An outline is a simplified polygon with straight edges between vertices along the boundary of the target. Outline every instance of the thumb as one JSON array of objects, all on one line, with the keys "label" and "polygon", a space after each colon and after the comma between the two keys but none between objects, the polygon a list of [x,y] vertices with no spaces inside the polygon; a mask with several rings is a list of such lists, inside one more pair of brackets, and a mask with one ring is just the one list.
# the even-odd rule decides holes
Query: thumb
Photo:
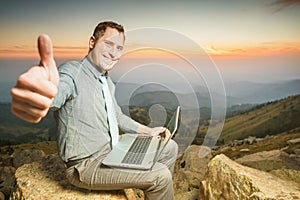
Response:
[{"label": "thumb", "polygon": [[40,35],[38,38],[38,49],[40,57],[40,66],[44,67],[45,68],[48,75],[49,81],[50,81],[57,86],[58,85],[59,77],[55,61],[53,55],[53,48],[51,40],[49,36],[47,35]]}]

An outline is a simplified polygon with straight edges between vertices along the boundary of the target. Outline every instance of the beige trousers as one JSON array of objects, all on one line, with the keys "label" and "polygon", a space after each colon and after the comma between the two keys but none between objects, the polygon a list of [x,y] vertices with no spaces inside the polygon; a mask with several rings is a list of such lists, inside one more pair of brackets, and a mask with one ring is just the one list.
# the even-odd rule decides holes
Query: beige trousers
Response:
[{"label": "beige trousers", "polygon": [[93,156],[74,166],[67,168],[66,175],[70,183],[78,187],[93,190],[116,190],[128,188],[138,188],[144,191],[145,197],[146,200],[170,200],[174,199],[174,193],[173,188],[172,175],[178,151],[178,146],[176,142],[171,139],[166,146],[160,158],[153,168],[152,170],[142,170],[122,169],[112,168],[102,165],[99,158],[104,156],[98,155]]}]

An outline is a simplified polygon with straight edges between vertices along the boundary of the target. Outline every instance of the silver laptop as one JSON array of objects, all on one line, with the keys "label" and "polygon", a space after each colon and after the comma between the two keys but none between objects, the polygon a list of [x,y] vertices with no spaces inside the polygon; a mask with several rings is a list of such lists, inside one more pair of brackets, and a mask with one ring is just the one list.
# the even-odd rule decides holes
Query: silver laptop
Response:
[{"label": "silver laptop", "polygon": [[168,123],[167,127],[171,134],[167,141],[163,142],[165,138],[162,136],[155,136],[151,137],[138,134],[128,134],[130,133],[123,134],[118,142],[112,150],[103,161],[102,163],[108,166],[115,167],[125,168],[140,169],[151,169],[159,158],[164,148],[171,138],[174,137],[178,127],[180,111],[179,105]]}]

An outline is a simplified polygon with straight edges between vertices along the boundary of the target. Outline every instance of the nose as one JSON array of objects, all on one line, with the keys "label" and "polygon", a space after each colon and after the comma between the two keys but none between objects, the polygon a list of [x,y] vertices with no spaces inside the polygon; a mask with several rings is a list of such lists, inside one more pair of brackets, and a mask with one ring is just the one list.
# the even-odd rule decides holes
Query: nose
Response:
[{"label": "nose", "polygon": [[115,47],[112,47],[109,52],[109,55],[113,61],[116,60],[118,60],[120,58],[121,54],[119,50]]}]

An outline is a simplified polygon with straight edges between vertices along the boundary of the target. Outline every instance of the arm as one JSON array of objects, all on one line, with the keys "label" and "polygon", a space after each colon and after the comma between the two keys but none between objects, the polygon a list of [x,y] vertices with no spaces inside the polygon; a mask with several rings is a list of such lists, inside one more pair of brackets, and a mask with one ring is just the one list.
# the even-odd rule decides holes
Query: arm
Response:
[{"label": "arm", "polygon": [[[165,133],[166,129],[167,128],[161,127],[157,127],[151,128],[142,124],[137,122],[129,117],[123,113],[119,105],[118,105],[114,95],[111,96],[113,96],[114,106],[116,110],[116,114],[119,126],[123,131],[128,132],[132,132],[140,134],[148,135],[153,136]],[[111,80],[110,81],[110,82],[113,94],[114,94],[115,90],[115,87]]]}]

